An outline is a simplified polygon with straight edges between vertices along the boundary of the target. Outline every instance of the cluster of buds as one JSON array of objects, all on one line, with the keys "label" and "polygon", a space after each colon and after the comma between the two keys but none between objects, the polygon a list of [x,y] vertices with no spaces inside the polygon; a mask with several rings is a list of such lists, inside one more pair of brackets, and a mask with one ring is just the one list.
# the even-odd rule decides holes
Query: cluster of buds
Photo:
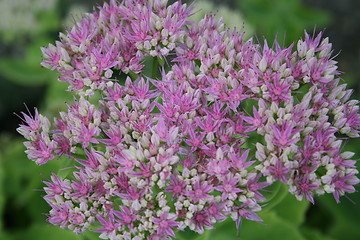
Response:
[{"label": "cluster of buds", "polygon": [[[62,178],[53,173],[46,185],[44,198],[52,208],[48,215],[48,222],[80,233],[88,229],[100,233],[102,239],[170,239],[178,231],[189,229],[199,233],[230,217],[238,224],[243,219],[262,221],[257,214],[266,198],[260,191],[277,182],[283,182],[298,199],[305,198],[313,203],[313,196],[331,193],[338,202],[341,195],[355,191],[354,185],[359,183],[352,152],[343,152],[344,139],[359,137],[360,117],[356,100],[349,100],[352,90],[346,90],[346,84],[340,84],[336,63],[331,56],[332,50],[327,38],[305,34],[305,39],[287,48],[282,48],[275,42],[273,47],[243,40],[243,34],[227,28],[211,14],[206,16],[198,23],[187,21],[192,11],[179,1],[167,6],[167,0],[125,0],[121,2],[112,0],[92,14],[88,14],[70,30],[60,36],[61,41],[42,49],[45,59],[42,65],[60,73],[59,80],[70,84],[69,89],[76,93],[74,103],[68,105],[68,112],[61,112],[53,123],[36,111],[34,116],[25,114],[18,131],[28,140],[25,144],[29,158],[41,165],[56,157],[65,156],[74,160],[75,167],[72,178]],[[148,62],[155,66],[151,76],[143,68]]]}]

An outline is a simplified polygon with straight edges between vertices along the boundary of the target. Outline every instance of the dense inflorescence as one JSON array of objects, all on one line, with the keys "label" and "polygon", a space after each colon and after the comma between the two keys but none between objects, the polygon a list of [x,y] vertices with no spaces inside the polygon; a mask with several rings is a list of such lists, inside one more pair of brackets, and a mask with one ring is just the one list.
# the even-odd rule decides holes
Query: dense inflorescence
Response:
[{"label": "dense inflorescence", "polygon": [[[299,199],[304,197],[313,203],[313,196],[328,193],[333,194],[337,202],[342,195],[356,191],[354,187],[359,181],[352,152],[343,152],[344,139],[359,137],[360,119],[358,101],[349,99],[351,93],[339,78],[336,63],[331,56],[331,44],[320,35],[312,37],[305,33],[305,39],[288,48],[282,48],[276,42],[271,49],[266,42],[262,46],[250,40],[244,42],[242,33],[227,28],[212,15],[208,15],[198,23],[187,21],[192,11],[180,2],[167,6],[167,0],[124,0],[123,2],[111,1],[93,13],[87,15],[54,44],[42,49],[45,59],[42,65],[60,73],[59,80],[70,84],[69,89],[76,93],[74,102],[52,122],[36,110],[34,116],[25,114],[18,131],[28,140],[25,144],[28,157],[39,165],[59,156],[65,156],[76,161],[72,178],[62,178],[53,173],[50,180],[45,182],[45,199],[52,208],[48,216],[48,222],[79,233],[88,229],[101,233],[100,237],[106,239],[167,239],[175,236],[175,231],[188,228],[199,233],[230,217],[238,224],[242,218],[261,222],[257,214],[266,198],[260,191],[276,182],[287,184],[289,191]],[[143,71],[149,64],[152,71]]]}]

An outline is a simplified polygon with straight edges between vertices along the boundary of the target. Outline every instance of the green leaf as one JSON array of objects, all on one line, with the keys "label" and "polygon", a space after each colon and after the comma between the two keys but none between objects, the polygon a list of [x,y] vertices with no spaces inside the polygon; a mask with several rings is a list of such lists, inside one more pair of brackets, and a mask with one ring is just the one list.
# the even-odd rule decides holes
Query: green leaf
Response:
[{"label": "green leaf", "polygon": [[36,68],[30,65],[23,59],[10,58],[12,59],[7,58],[8,59],[0,59],[0,70],[1,74],[5,76],[8,80],[21,85],[30,86],[42,85],[46,83],[52,74],[50,72],[42,68],[39,64]]},{"label": "green leaf", "polygon": [[35,163],[28,159],[24,152],[25,148],[21,139],[10,138],[4,146],[4,150],[1,163],[4,171],[6,174],[4,177],[4,182],[11,183],[5,185],[3,190],[7,207],[12,208],[8,210],[25,216],[13,223],[14,228],[29,224],[24,220],[29,218],[33,222],[45,222],[46,217],[43,213],[49,212],[50,208],[42,197],[44,194],[41,190],[44,186],[43,181],[49,179],[51,171],[58,172],[58,169],[63,169],[73,164],[69,159],[63,158],[59,159],[55,158],[44,165],[38,166]]},{"label": "green leaf", "polygon": [[307,228],[303,228],[302,231],[303,235],[305,236],[307,240],[334,240],[334,239],[327,236],[326,236],[317,229]]},{"label": "green leaf", "polygon": [[1,74],[5,76],[8,80],[22,85],[29,86],[35,86],[44,84],[49,83],[50,79],[56,79],[56,74],[48,69],[43,68],[40,64],[42,60],[42,53],[40,48],[45,45],[52,41],[47,38],[38,38],[33,42],[30,45],[26,45],[25,53],[23,57],[14,57],[0,58],[0,70]]},{"label": "green leaf", "polygon": [[[247,22],[254,26],[256,33],[261,37],[265,35],[269,43],[272,43],[274,39],[278,36],[278,40],[281,44],[285,43],[288,45],[303,35],[304,29],[313,30],[315,26],[322,28],[330,21],[330,17],[328,13],[324,11],[312,9],[310,7],[302,5],[300,0],[275,0],[271,1],[265,0],[244,0],[238,1],[239,7],[243,13]],[[286,37],[285,42],[282,40]]]},{"label": "green leaf", "polygon": [[266,204],[268,204],[264,207],[262,212],[267,212],[282,202],[284,198],[288,195],[289,195],[288,188],[288,186],[281,182],[278,181],[266,188],[267,190],[267,192],[263,192],[264,197],[267,199],[265,203]]},{"label": "green leaf", "polygon": [[12,240],[15,238],[13,236],[6,232],[2,231],[0,231],[0,239],[5,240]]},{"label": "green leaf", "polygon": [[86,231],[82,233],[78,236],[83,240],[98,240],[99,238],[99,233],[91,232],[90,231]]},{"label": "green leaf", "polygon": [[37,15],[38,19],[37,18],[38,22],[37,30],[38,30],[37,34],[46,34],[51,31],[57,30],[59,29],[61,25],[60,22],[60,18],[57,10],[56,8],[52,11],[43,11]]},{"label": "green leaf", "polygon": [[230,219],[220,226],[218,226],[216,230],[211,230],[209,240],[221,240],[228,239],[237,240],[235,239],[244,240],[256,240],[263,239],[270,240],[274,239],[291,240],[305,240],[298,228],[290,222],[287,221],[278,216],[276,213],[271,211],[265,214],[260,214],[264,221],[264,223],[259,223],[251,221],[245,220],[242,223],[237,234],[235,223]]},{"label": "green leaf", "polygon": [[259,223],[247,221],[244,221],[243,225],[241,229],[240,234],[241,240],[254,240],[263,239],[270,240],[274,239],[279,240],[277,239],[288,240],[306,240],[301,234],[299,230],[295,225],[288,221],[281,218],[274,212],[267,212],[269,213],[259,215],[264,221],[263,223]]},{"label": "green leaf", "polygon": [[293,195],[289,194],[287,194],[280,204],[279,204],[272,209],[279,217],[291,223],[295,226],[299,226],[304,222],[307,209],[309,208],[309,201],[304,200],[302,201],[298,201]]},{"label": "green leaf", "polygon": [[[4,180],[3,182],[5,175],[4,177],[5,172],[3,167],[3,163],[2,154],[0,151],[0,216],[3,216],[3,211],[5,200],[4,184]],[[0,217],[0,237],[3,227],[3,219],[4,218]],[[2,239],[1,237],[0,239]]]},{"label": "green leaf", "polygon": [[44,115],[49,116],[58,116],[60,111],[66,111],[67,107],[65,103],[66,102],[72,103],[73,99],[73,95],[71,91],[66,91],[68,87],[68,83],[61,82],[56,79],[51,79],[51,80],[48,87],[45,98],[45,107],[46,111],[45,111]]},{"label": "green leaf", "polygon": [[322,206],[324,211],[331,215],[332,219],[332,225],[328,227],[328,235],[336,239],[356,240],[360,239],[360,233],[359,229],[360,223],[360,209],[358,205],[360,201],[360,192],[356,192],[348,196],[357,204],[351,202],[345,198],[341,198],[342,202],[337,204],[331,195],[320,197],[319,202]]},{"label": "green leaf", "polygon": [[190,230],[191,229],[187,228],[183,231],[177,231],[175,232],[176,236],[176,239],[180,240],[195,239],[202,236],[195,232]]},{"label": "green leaf", "polygon": [[77,240],[82,239],[74,233],[69,230],[64,230],[57,226],[53,226],[48,224],[34,224],[26,231],[22,233],[17,234],[16,240],[21,240],[26,239],[47,240]]},{"label": "green leaf", "polygon": [[239,239],[239,234],[238,236],[237,231],[235,223],[232,219],[228,219],[223,222],[215,225],[215,229],[205,231],[209,232],[209,236],[208,240],[215,240],[234,239]]}]

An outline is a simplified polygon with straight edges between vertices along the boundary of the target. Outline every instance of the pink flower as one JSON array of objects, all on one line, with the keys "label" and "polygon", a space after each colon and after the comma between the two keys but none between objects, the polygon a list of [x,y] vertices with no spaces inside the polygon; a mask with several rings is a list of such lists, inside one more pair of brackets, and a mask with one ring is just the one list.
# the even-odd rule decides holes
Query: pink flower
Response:
[{"label": "pink flower", "polygon": [[295,183],[297,187],[296,193],[298,196],[302,195],[306,197],[312,204],[314,204],[314,200],[312,194],[313,190],[314,190],[318,188],[318,185],[311,182],[308,176],[304,175],[306,176],[298,176]]},{"label": "pink flower", "polygon": [[256,130],[264,124],[267,119],[267,117],[266,115],[262,117],[261,117],[259,113],[254,106],[253,109],[253,113],[254,117],[248,116],[242,116],[243,120],[249,124],[249,126],[247,130],[248,131],[250,132]]},{"label": "pink flower", "polygon": [[116,127],[112,125],[109,130],[110,131],[104,131],[105,133],[109,138],[110,139],[104,139],[98,140],[101,142],[107,145],[112,145],[116,146],[121,143],[122,143],[124,139],[122,137],[122,133],[120,128],[116,128]]},{"label": "pink flower", "polygon": [[358,184],[360,181],[355,175],[356,174],[350,174],[343,176],[342,177],[340,172],[339,172],[333,177],[332,182],[334,186],[335,190],[333,194],[336,201],[338,204],[340,201],[340,195],[344,195],[345,192],[347,192],[351,193],[356,191],[354,187],[354,185]]},{"label": "pink flower", "polygon": [[254,177],[249,179],[247,182],[247,187],[248,191],[250,191],[254,193],[256,198],[257,198],[259,202],[261,202],[266,199],[265,198],[259,191],[266,187],[270,185],[270,183],[266,182],[258,182],[261,176],[259,173],[258,175]]},{"label": "pink flower", "polygon": [[134,228],[133,227],[134,222],[137,218],[137,215],[131,210],[124,206],[120,206],[120,211],[114,211],[114,215],[118,218],[119,218],[118,220],[116,219],[120,224],[124,225],[130,229]]},{"label": "pink flower", "polygon": [[237,154],[233,148],[231,148],[228,155],[230,160],[231,160],[232,166],[232,167],[238,171],[240,171],[249,167],[254,163],[256,162],[254,161],[247,161],[249,152],[249,150],[245,150],[242,154],[241,157],[238,153]]},{"label": "pink flower", "polygon": [[186,184],[185,181],[179,180],[176,176],[172,175],[171,174],[170,179],[169,187],[168,187],[164,190],[172,194],[172,199],[178,198],[180,196],[185,194],[185,188]]},{"label": "pink flower", "polygon": [[205,209],[207,213],[210,218],[214,218],[216,221],[217,222],[221,222],[227,219],[226,215],[226,211],[225,213],[224,208],[226,205],[225,203],[220,203],[218,204],[213,202],[209,204]]},{"label": "pink flower", "polygon": [[[24,130],[36,132],[40,130],[42,125],[41,121],[40,120],[40,116],[38,112],[37,108],[34,108],[35,112],[35,116],[32,116],[32,114],[30,112],[29,115],[28,115],[22,112],[23,118],[20,117],[24,123],[25,124],[20,124],[20,126],[17,130],[21,133],[19,134],[25,133]],[[28,139],[29,137],[24,135],[24,137]]]},{"label": "pink flower", "polygon": [[89,146],[90,143],[98,143],[98,141],[95,137],[100,133],[100,129],[97,127],[88,125],[90,126],[86,127],[83,123],[80,127],[80,129],[75,129],[78,135],[79,133],[78,139],[81,144],[82,142],[83,147],[85,147]]},{"label": "pink flower", "polygon": [[275,144],[280,147],[283,148],[287,147],[297,142],[299,139],[298,137],[294,138],[293,136],[300,130],[294,129],[294,124],[288,121],[286,121],[280,126],[276,124],[274,126],[273,124],[274,144]]},{"label": "pink flower", "polygon": [[53,173],[52,173],[51,177],[51,181],[43,181],[47,186],[48,187],[44,187],[44,190],[47,194],[46,198],[51,198],[57,196],[55,195],[60,195],[64,193],[64,192],[68,192],[70,190],[70,186],[69,182],[65,180],[65,181],[60,178]]},{"label": "pink flower", "polygon": [[29,149],[25,151],[28,155],[28,158],[36,162],[36,164],[41,165],[42,165],[53,159],[55,157],[53,153],[55,148],[55,143],[53,142],[48,143],[41,137],[40,136],[37,142],[27,142],[26,141],[25,146]]},{"label": "pink flower", "polygon": [[167,212],[163,212],[160,216],[159,218],[152,218],[152,220],[157,226],[157,232],[159,235],[163,235],[168,236],[175,237],[175,234],[172,228],[174,228],[178,226],[178,223],[174,221],[176,219],[176,215],[174,214],[170,214]]},{"label": "pink flower", "polygon": [[85,173],[81,172],[76,172],[78,173],[74,173],[74,175],[77,181],[73,181],[72,184],[72,190],[75,192],[70,195],[71,196],[76,196],[74,197],[84,198],[89,196],[89,195],[92,191],[92,184],[88,182],[87,176]]},{"label": "pink flower", "polygon": [[195,152],[198,148],[199,149],[205,150],[209,148],[203,143],[203,139],[205,135],[204,131],[199,134],[196,134],[195,129],[196,128],[192,125],[188,127],[188,133],[190,138],[189,139],[185,139],[184,142],[191,146],[191,151]]},{"label": "pink flower", "polygon": [[240,180],[235,177],[231,176],[230,172],[226,177],[221,183],[221,185],[219,185],[216,187],[214,187],[214,189],[219,191],[222,192],[222,201],[225,201],[226,199],[235,200],[237,197],[238,193],[242,192],[244,190],[239,189],[237,185],[238,185],[239,181]]},{"label": "pink flower", "polygon": [[65,227],[69,220],[69,211],[72,207],[70,202],[65,202],[58,205],[52,204],[54,203],[49,202],[49,204],[52,208],[52,209],[49,214],[49,218],[46,220],[50,223],[56,225],[60,225],[61,227]]},{"label": "pink flower", "polygon": [[194,183],[193,188],[193,190],[187,192],[187,194],[195,203],[199,201],[201,199],[209,198],[211,196],[207,193],[209,193],[213,191],[213,186],[208,184],[207,182],[200,182],[200,180],[198,180]]},{"label": "pink flower", "polygon": [[212,229],[213,227],[213,225],[212,225],[209,213],[204,211],[198,211],[197,213],[196,211],[191,221],[194,225],[194,229],[193,230],[201,234],[204,232],[204,227],[207,229]]},{"label": "pink flower", "polygon": [[230,167],[230,164],[228,160],[226,159],[216,160],[218,159],[211,159],[207,165],[207,170],[206,168],[205,172],[210,175],[214,175],[218,177],[218,178],[222,178],[223,177],[227,174]]},{"label": "pink flower", "polygon": [[249,204],[245,203],[238,207],[234,207],[234,209],[237,213],[236,223],[236,227],[238,230],[242,219],[247,219],[252,221],[261,222],[263,221],[256,213],[250,210],[249,209]]},{"label": "pink flower", "polygon": [[99,216],[98,214],[97,219],[100,223],[102,227],[103,228],[95,229],[94,232],[97,232],[101,233],[106,234],[105,236],[113,234],[117,233],[116,232],[116,230],[119,225],[120,224],[115,223],[115,220],[113,215],[111,214],[110,213],[109,218],[105,218],[101,216]]},{"label": "pink flower", "polygon": [[278,159],[275,164],[274,166],[268,166],[268,168],[267,168],[272,176],[274,176],[275,181],[276,180],[280,180],[282,182],[286,183],[288,174],[289,173],[289,169],[285,167],[283,163]]}]

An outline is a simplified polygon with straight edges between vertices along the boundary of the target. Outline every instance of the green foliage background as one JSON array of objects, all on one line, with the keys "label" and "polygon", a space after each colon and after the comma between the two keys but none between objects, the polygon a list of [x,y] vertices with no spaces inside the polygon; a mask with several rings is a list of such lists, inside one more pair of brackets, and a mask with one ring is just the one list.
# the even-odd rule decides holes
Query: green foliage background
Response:
[{"label": "green foliage background", "polygon": [[[71,232],[49,225],[45,220],[49,208],[41,196],[42,182],[48,178],[52,171],[56,171],[72,164],[66,159],[53,160],[44,166],[37,166],[25,157],[22,139],[14,130],[21,121],[12,112],[26,111],[23,102],[31,109],[35,106],[48,116],[52,116],[64,107],[64,101],[71,101],[71,94],[64,91],[66,86],[56,80],[56,74],[40,67],[41,55],[40,47],[56,40],[58,31],[63,31],[63,24],[70,8],[75,2],[90,10],[95,1],[68,1],[59,2],[57,8],[50,12],[45,12],[38,16],[40,31],[31,36],[21,36],[8,43],[0,34],[0,205],[0,239],[16,240],[29,239],[41,240],[46,239],[78,239],[85,240],[97,239],[96,235],[88,233],[77,236]],[[360,193],[350,194],[351,201],[343,197],[341,204],[336,204],[331,195],[317,198],[314,207],[305,201],[300,202],[287,193],[287,189],[281,185],[273,187],[271,194],[275,196],[260,215],[264,219],[264,223],[256,223],[244,220],[238,232],[233,221],[226,221],[217,225],[216,229],[206,231],[205,235],[196,235],[189,232],[180,232],[177,239],[204,239],[215,240],[230,239],[253,240],[263,239],[316,240],[344,239],[353,240],[360,239]],[[330,41],[334,43],[335,54],[343,48],[347,49],[336,58],[339,62],[340,70],[347,72],[342,76],[355,91],[353,98],[359,98],[360,72],[360,45],[349,47],[343,40],[343,31],[336,31],[337,27],[354,29],[355,34],[346,36],[359,39],[355,30],[360,28],[358,18],[354,13],[356,1],[345,1],[348,5],[347,10],[339,11],[333,1],[318,1],[316,7],[308,4],[312,1],[288,0],[248,0],[228,1],[224,0],[220,3],[215,1],[215,7],[225,3],[234,11],[241,13],[245,22],[252,26],[256,38],[262,43],[264,37],[271,43],[276,37],[281,44],[287,45],[303,36],[303,30],[306,29],[310,32],[326,29],[325,36],[330,36]],[[359,141],[355,140],[348,144],[348,150],[356,152],[355,158],[360,156]],[[345,26],[339,26],[338,17],[347,18],[348,21],[341,21]],[[60,170],[61,174],[67,174],[67,170]],[[335,9],[331,9],[332,2]]]}]

